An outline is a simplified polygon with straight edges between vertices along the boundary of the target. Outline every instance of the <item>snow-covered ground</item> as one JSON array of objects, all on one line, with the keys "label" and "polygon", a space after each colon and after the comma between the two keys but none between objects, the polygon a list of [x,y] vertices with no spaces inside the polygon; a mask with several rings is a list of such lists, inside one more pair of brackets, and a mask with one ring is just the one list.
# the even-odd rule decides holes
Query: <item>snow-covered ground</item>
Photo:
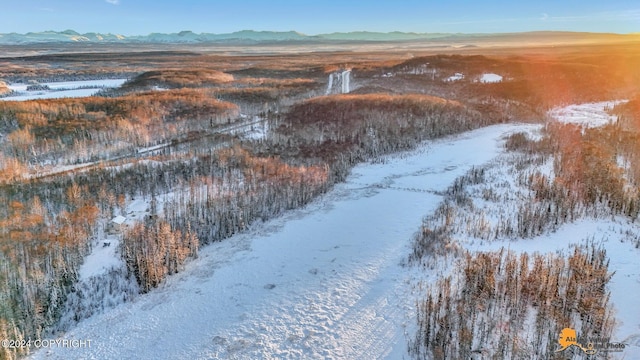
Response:
[{"label": "snow-covered ground", "polygon": [[415,151],[392,156],[380,163],[356,166],[348,180],[305,208],[289,212],[284,217],[254,226],[253,230],[202,249],[199,258],[189,263],[183,272],[171,277],[159,288],[132,301],[81,322],[60,338],[92,340],[90,348],[49,348],[34,354],[35,359],[99,358],[130,359],[237,358],[241,359],[274,358],[362,359],[377,358],[399,359],[406,355],[407,341],[405,334],[414,322],[414,298],[410,270],[400,265],[408,255],[413,233],[421,226],[422,217],[435,209],[442,198],[433,191],[442,191],[473,166],[483,164],[500,154],[503,136],[512,132],[537,129],[536,125],[496,125],[446,139],[429,142]]},{"label": "snow-covered ground", "polygon": [[455,73],[454,75],[450,76],[444,80],[447,82],[452,82],[464,79],[464,74],[462,73]]},{"label": "snow-covered ground", "polygon": [[[233,127],[228,133],[232,135],[237,135],[243,137],[247,139],[256,140],[264,139],[268,134],[270,130],[269,120],[256,115],[250,120],[245,120],[242,124],[238,125],[233,125]],[[243,119],[248,119],[248,115],[242,115]]]},{"label": "snow-covered ground", "polygon": [[344,71],[343,71],[341,75],[342,81],[342,94],[346,94],[350,92],[350,79],[351,71],[352,70],[348,69]]},{"label": "snow-covered ground", "polygon": [[[640,359],[640,309],[637,305],[637,298],[629,294],[640,294],[640,250],[637,246],[640,241],[640,224],[626,217],[609,215],[597,217],[589,215],[594,211],[586,211],[583,217],[571,223],[556,226],[549,224],[549,229],[541,234],[525,239],[511,239],[499,234],[497,240],[492,239],[505,222],[515,226],[518,221],[518,207],[529,204],[534,208],[538,201],[534,192],[518,180],[521,173],[514,169],[523,166],[518,160],[521,155],[513,154],[503,154],[484,166],[484,182],[464,187],[473,205],[455,206],[452,230],[456,246],[473,251],[497,251],[505,248],[518,253],[561,254],[568,255],[573,252],[573,246],[592,244],[605,250],[610,261],[608,269],[613,275],[608,286],[611,293],[610,302],[613,308],[616,324],[611,341],[626,343],[624,353],[610,353],[612,359]],[[589,126],[604,125],[610,121],[592,122],[591,118],[604,119],[609,116],[606,111],[616,102],[572,105],[570,111],[554,110],[552,115],[560,122],[575,122]],[[537,172],[553,179],[553,158],[537,164],[533,163],[521,170],[529,174]],[[617,163],[623,169],[628,165],[623,159]],[[523,337],[536,334],[518,334]],[[438,223],[441,219],[435,218],[433,222]]]},{"label": "snow-covered ground", "polygon": [[[103,237],[99,237],[93,246],[91,253],[85,259],[79,271],[79,276],[80,280],[85,280],[91,277],[105,274],[111,270],[123,267],[124,265],[117,250],[120,243],[120,236],[118,232],[110,234],[106,232]],[[114,220],[119,218],[118,223],[124,228],[133,224],[137,221],[143,221],[146,216],[150,215],[150,207],[149,200],[139,197],[133,199],[127,205],[123,215],[116,216]],[[174,193],[170,193],[157,197],[156,210],[160,214],[163,210],[165,202],[172,199]]]},{"label": "snow-covered ground", "polygon": [[334,93],[341,94],[345,94],[351,91],[350,81],[351,69],[347,69],[341,71],[330,73],[328,79],[327,88],[324,95],[329,95]]},{"label": "snow-covered ground", "polygon": [[8,84],[9,89],[16,92],[10,96],[0,98],[0,100],[13,101],[22,101],[38,99],[68,98],[79,97],[85,97],[93,95],[104,88],[113,88],[120,87],[128,79],[105,79],[101,80],[93,80],[73,81],[57,82],[41,83],[42,86],[48,86],[49,90],[26,91],[29,84]]},{"label": "snow-covered ground", "polygon": [[144,153],[151,152],[167,147],[171,145],[171,143],[164,143],[160,144],[147,147],[142,148],[138,148],[137,151],[138,154]]},{"label": "snow-covered ground", "polygon": [[122,262],[117,251],[119,244],[119,237],[115,235],[106,235],[100,241],[96,242],[90,254],[85,259],[83,264],[79,270],[79,281],[87,280],[92,277],[102,275],[115,268],[121,267]]},{"label": "snow-covered ground", "polygon": [[[640,308],[635,297],[628,294],[640,294],[640,266],[638,262],[640,258],[640,250],[633,245],[640,233],[640,225],[625,218],[615,217],[606,219],[584,219],[572,224],[565,225],[557,232],[540,237],[536,242],[536,247],[541,249],[537,251],[558,251],[558,244],[561,244],[563,239],[575,239],[585,243],[589,238],[605,248],[610,259],[609,271],[616,271],[610,282],[611,299],[615,309],[618,326],[615,331],[615,341],[623,341],[632,345],[631,349],[627,348],[622,358],[629,359],[640,359]],[[595,103],[578,104],[551,110],[549,114],[559,122],[577,124],[587,128],[603,126],[616,121],[617,117],[608,113],[613,107],[629,100],[615,100]],[[628,169],[628,164],[622,159],[617,159],[620,167],[624,170]]]},{"label": "snow-covered ground", "polygon": [[[473,81],[484,83],[493,83],[500,82],[504,79],[501,75],[490,73],[483,73],[478,79]],[[445,82],[453,82],[461,80],[465,78],[465,75],[462,73],[455,73],[455,74],[444,79]]]},{"label": "snow-covered ground", "polygon": [[485,73],[480,77],[479,81],[482,83],[494,83],[501,82],[504,78],[500,75],[492,73]]},{"label": "snow-covered ground", "polygon": [[259,122],[251,126],[243,135],[246,138],[254,140],[258,140],[266,138],[268,136],[270,129],[268,120],[264,120],[261,122]]},{"label": "snow-covered ground", "polygon": [[327,88],[325,94],[325,95],[329,95],[331,92],[333,85],[333,73],[331,73],[328,75],[328,79]]},{"label": "snow-covered ground", "polygon": [[[78,280],[63,305],[62,316],[54,331],[58,332],[67,330],[74,327],[78,322],[109,310],[139,295],[139,288],[135,278],[128,273],[124,262],[119,252],[121,233],[108,231],[98,231],[96,239],[92,242],[92,249],[80,268]],[[149,201],[142,198],[132,200],[127,206],[123,215],[118,215],[113,219],[123,228],[141,220],[149,214],[150,206]],[[166,200],[171,198],[172,192],[158,199],[157,208],[161,212]]]},{"label": "snow-covered ground", "polygon": [[[435,279],[436,274],[423,273],[421,269],[401,266],[410,251],[413,233],[421,227],[423,216],[432,213],[443,198],[437,194],[470,169],[505,157],[502,143],[505,135],[522,131],[538,137],[539,125],[496,125],[449,138],[428,142],[415,151],[390,156],[380,163],[358,165],[345,182],[304,208],[288,212],[283,217],[252,227],[251,231],[203,248],[198,259],[188,263],[184,271],[169,278],[158,288],[129,302],[82,321],[60,339],[91,339],[91,348],[48,348],[34,354],[33,359],[156,359],[210,358],[233,359],[407,359],[407,336],[412,336],[415,325],[416,277]],[[504,247],[516,251],[541,252],[568,252],[573,244],[590,241],[602,244],[611,260],[610,271],[617,271],[610,283],[611,298],[619,324],[613,341],[627,341],[625,360],[640,354],[640,311],[632,294],[640,294],[640,271],[636,263],[640,253],[631,240],[639,227],[623,218],[585,219],[561,226],[557,231],[525,240],[491,241],[467,238],[460,245],[471,250],[485,251]],[[517,186],[517,173],[494,165],[495,177],[490,172],[486,176],[496,189]],[[474,197],[491,222],[491,207],[506,207],[504,200],[493,203]],[[127,217],[147,210],[143,199],[136,199],[128,208]],[[550,162],[540,165],[543,173],[553,176]]]},{"label": "snow-covered ground", "polygon": [[627,354],[627,359],[636,352],[635,358],[640,358],[640,309],[637,305],[637,298],[628,295],[633,294],[640,294],[640,269],[638,263],[640,256],[640,249],[635,248],[633,241],[629,241],[629,232],[636,235],[640,227],[636,224],[630,223],[627,219],[618,217],[611,219],[601,219],[585,218],[569,224],[565,224],[557,231],[530,239],[505,243],[501,242],[476,242],[472,249],[486,251],[496,250],[508,246],[510,250],[518,252],[539,253],[563,253],[569,256],[574,250],[569,246],[593,242],[597,246],[601,246],[605,249],[610,260],[609,271],[615,273],[609,284],[609,288],[617,322],[612,341],[617,342],[631,342],[633,347]]},{"label": "snow-covered ground", "polygon": [[567,123],[576,124],[588,128],[603,126],[616,121],[617,117],[608,113],[608,111],[618,104],[627,102],[629,100],[616,100],[614,101],[608,101],[592,103],[578,104],[555,108],[548,112],[550,116],[563,123]]},{"label": "snow-covered ground", "polygon": [[[573,252],[573,246],[593,243],[598,247],[605,249],[610,260],[609,271],[615,272],[609,284],[612,304],[617,323],[612,340],[614,342],[625,342],[628,346],[627,351],[614,359],[640,359],[640,307],[636,306],[637,299],[628,295],[640,293],[640,267],[638,263],[640,251],[636,246],[640,238],[640,225],[627,218],[619,216],[613,217],[609,216],[596,218],[587,216],[572,223],[562,224],[554,231],[547,231],[540,235],[525,239],[507,239],[489,240],[474,235],[478,222],[469,225],[469,220],[482,219],[489,229],[481,234],[494,234],[496,228],[500,228],[499,220],[510,219],[512,225],[517,223],[518,208],[526,199],[535,202],[535,194],[527,187],[520,185],[518,179],[519,173],[515,171],[513,161],[518,158],[506,153],[483,167],[485,182],[467,187],[466,191],[473,200],[473,206],[456,208],[454,223],[456,224],[454,237],[458,246],[474,251],[495,251],[506,248],[517,253],[561,254],[568,255]],[[535,170],[553,179],[552,159],[525,171]],[[491,200],[485,197],[488,192],[492,193]]]}]

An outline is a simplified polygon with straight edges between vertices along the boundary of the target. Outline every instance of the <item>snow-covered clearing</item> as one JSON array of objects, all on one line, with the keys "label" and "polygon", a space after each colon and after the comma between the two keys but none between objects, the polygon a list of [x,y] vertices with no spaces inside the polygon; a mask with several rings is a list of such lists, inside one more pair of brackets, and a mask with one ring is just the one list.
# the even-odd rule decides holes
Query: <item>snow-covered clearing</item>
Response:
[{"label": "snow-covered clearing", "polygon": [[[640,354],[640,309],[637,305],[637,299],[628,295],[640,293],[640,269],[638,262],[640,251],[636,246],[640,238],[640,225],[620,216],[594,217],[586,216],[572,223],[560,225],[558,229],[531,238],[514,240],[501,238],[494,241],[474,235],[478,228],[478,223],[486,224],[487,229],[481,234],[493,234],[496,228],[500,228],[499,220],[511,219],[512,224],[517,224],[518,206],[529,197],[534,198],[535,194],[529,189],[518,184],[518,172],[513,171],[515,158],[512,154],[504,154],[485,166],[485,182],[467,187],[466,191],[474,202],[472,207],[456,207],[455,230],[455,239],[461,247],[474,251],[495,251],[506,248],[517,253],[521,252],[546,254],[551,253],[572,254],[573,246],[592,243],[605,249],[610,260],[609,271],[615,273],[610,282],[611,300],[615,313],[617,324],[612,341],[617,342],[624,342],[628,345],[626,351],[616,358],[639,358],[634,356]],[[552,159],[539,165],[534,165],[534,169],[547,176],[553,178]],[[469,227],[469,221],[479,219],[483,221],[472,223]]]},{"label": "snow-covered clearing", "polygon": [[609,287],[617,321],[617,326],[612,341],[631,342],[634,348],[629,350],[627,356],[635,354],[640,356],[640,309],[637,305],[637,298],[628,295],[640,293],[640,269],[637,262],[640,257],[640,250],[634,246],[633,235],[638,233],[639,225],[631,223],[626,219],[617,217],[612,219],[603,219],[585,218],[569,224],[565,224],[557,231],[530,239],[510,242],[476,242],[472,249],[483,251],[499,250],[503,247],[508,247],[511,251],[534,253],[562,253],[566,255],[573,252],[571,245],[577,245],[591,242],[606,249],[607,255],[610,259],[609,272],[616,272],[609,283]]},{"label": "snow-covered clearing", "polygon": [[84,262],[79,271],[79,275],[80,281],[86,280],[92,277],[102,275],[112,269],[120,267],[122,265],[122,261],[116,251],[118,248],[120,237],[113,235],[105,235],[105,237],[95,243],[91,253],[86,257]]},{"label": "snow-covered clearing", "polygon": [[328,80],[327,89],[325,93],[325,95],[329,95],[331,92],[333,85],[333,73],[330,73],[328,76]]},{"label": "snow-covered clearing", "polygon": [[328,79],[327,88],[324,95],[329,95],[333,93],[341,94],[345,94],[351,91],[350,81],[351,69],[347,69],[341,71],[330,73]]},{"label": "snow-covered clearing", "polygon": [[139,154],[156,151],[169,146],[172,144],[170,143],[164,143],[160,144],[147,147],[137,149],[137,153]]},{"label": "snow-covered clearing", "polygon": [[[117,230],[105,233],[95,241],[91,252],[85,259],[79,271],[80,280],[85,280],[91,277],[104,275],[111,270],[123,267],[124,265],[117,250],[120,243],[120,235],[123,229],[134,224],[137,221],[143,221],[145,217],[150,215],[150,200],[139,197],[133,199],[127,205],[123,215],[119,215],[110,221],[118,224],[121,228]],[[156,211],[160,213],[163,211],[166,202],[173,200],[174,192],[162,195],[156,198]]]},{"label": "snow-covered clearing", "polygon": [[[256,115],[250,120],[245,120],[242,124],[238,125],[233,125],[227,132],[232,135],[236,135],[247,139],[256,140],[264,139],[268,136],[270,129],[269,121],[266,119]],[[248,119],[248,116],[244,115],[242,116]]]},{"label": "snow-covered clearing", "polygon": [[552,109],[549,113],[550,116],[560,122],[575,124],[588,128],[604,126],[605,125],[616,121],[617,117],[608,113],[608,110],[611,110],[616,105],[627,102],[629,100],[616,100],[614,101],[609,101],[571,105]]},{"label": "snow-covered clearing", "polygon": [[243,136],[248,139],[254,140],[258,140],[266,138],[268,136],[270,129],[269,123],[266,119],[262,121],[257,123],[253,125],[247,130],[244,132]]},{"label": "snow-covered clearing", "polygon": [[345,94],[350,92],[350,77],[351,71],[352,70],[348,69],[344,71],[343,71],[341,75],[342,79],[342,93]]},{"label": "snow-covered clearing", "polygon": [[[150,215],[150,202],[142,198],[134,198],[127,206],[123,214],[117,216],[103,229],[97,235],[92,244],[92,250],[86,257],[79,271],[79,278],[65,302],[63,313],[55,331],[64,331],[75,326],[79,320],[85,319],[113,308],[139,295],[139,287],[134,277],[128,274],[125,264],[119,252],[122,230],[137,221],[142,221],[144,217]],[[157,198],[157,211],[162,211],[165,203],[173,197],[174,193],[169,193]],[[108,229],[117,225],[120,229]]]},{"label": "snow-covered clearing", "polygon": [[155,359],[212,358],[324,358],[358,359],[382,358],[399,359],[406,355],[406,329],[414,323],[414,298],[410,270],[400,265],[409,253],[412,235],[421,225],[423,216],[433,211],[442,199],[432,191],[442,191],[473,166],[483,164],[500,154],[503,135],[513,132],[538,129],[536,125],[496,125],[446,139],[429,142],[418,150],[389,157],[384,162],[357,166],[348,180],[305,208],[289,212],[284,217],[254,226],[253,230],[202,249],[199,258],[189,263],[184,271],[168,279],[161,287],[130,302],[83,321],[64,335],[64,339],[92,339],[91,347],[78,349],[54,348],[35,353],[34,358],[58,359],[81,358]]},{"label": "snow-covered clearing", "polygon": [[444,80],[447,82],[452,82],[464,79],[464,74],[462,73],[455,73],[454,75],[450,76]]},{"label": "snow-covered clearing", "polygon": [[482,83],[494,83],[501,82],[504,78],[500,75],[492,73],[485,73],[480,77],[479,81]]},{"label": "snow-covered clearing", "polygon": [[101,80],[90,80],[74,81],[56,82],[42,83],[38,85],[47,86],[50,90],[41,90],[27,91],[27,87],[31,84],[9,84],[8,87],[15,93],[10,96],[0,98],[0,100],[13,101],[24,101],[38,99],[46,99],[65,98],[84,97],[91,96],[104,88],[114,88],[119,87],[127,81],[127,79],[105,79]]}]

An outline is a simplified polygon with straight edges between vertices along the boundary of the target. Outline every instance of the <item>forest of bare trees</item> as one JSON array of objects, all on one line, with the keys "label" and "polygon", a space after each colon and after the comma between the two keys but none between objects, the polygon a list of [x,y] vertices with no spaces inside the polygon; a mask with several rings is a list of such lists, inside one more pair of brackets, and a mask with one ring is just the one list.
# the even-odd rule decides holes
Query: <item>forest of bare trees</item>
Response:
[{"label": "forest of bare trees", "polygon": [[457,271],[426,290],[426,297],[417,304],[418,329],[409,346],[410,353],[417,359],[496,359],[515,358],[538,359],[565,359],[566,354],[556,352],[558,334],[565,324],[582,324],[578,331],[586,337],[610,338],[614,323],[606,285],[612,275],[608,270],[608,260],[604,251],[592,245],[588,247],[576,247],[568,257],[561,255],[517,254],[508,251],[469,253],[463,255]]}]

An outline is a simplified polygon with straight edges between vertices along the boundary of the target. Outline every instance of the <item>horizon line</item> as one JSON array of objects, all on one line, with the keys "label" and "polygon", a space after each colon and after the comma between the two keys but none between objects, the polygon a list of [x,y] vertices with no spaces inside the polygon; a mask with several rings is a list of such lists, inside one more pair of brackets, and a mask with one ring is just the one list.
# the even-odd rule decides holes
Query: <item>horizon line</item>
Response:
[{"label": "horizon line", "polygon": [[542,30],[520,31],[488,32],[429,32],[401,31],[397,30],[391,31],[354,30],[352,31],[336,31],[311,34],[304,33],[296,30],[265,30],[245,29],[228,32],[197,32],[187,29],[174,32],[153,31],[148,33],[127,34],[110,32],[91,31],[85,32],[80,32],[76,30],[67,28],[62,30],[54,30],[52,29],[39,31],[17,32],[0,32],[0,35],[13,34],[22,35],[44,33],[58,33],[73,32],[79,35],[94,34],[107,34],[131,37],[140,36],[148,36],[154,34],[163,34],[170,35],[184,33],[192,33],[196,35],[227,35],[245,32],[268,33],[296,33],[302,36],[314,37],[323,35],[367,33],[374,34],[396,34],[419,35],[434,35],[438,34],[447,35],[490,35],[513,34],[546,33],[564,33],[583,34],[606,35],[640,35],[640,32],[630,32],[626,33],[614,32],[583,31],[567,30]]}]

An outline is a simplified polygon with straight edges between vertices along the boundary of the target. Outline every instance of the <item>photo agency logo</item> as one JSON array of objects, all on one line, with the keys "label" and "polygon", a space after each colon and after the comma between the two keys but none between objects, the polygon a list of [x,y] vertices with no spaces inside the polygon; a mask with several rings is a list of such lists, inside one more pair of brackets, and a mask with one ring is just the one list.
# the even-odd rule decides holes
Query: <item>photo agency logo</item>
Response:
[{"label": "photo agency logo", "polygon": [[558,339],[558,343],[560,347],[556,352],[561,352],[573,347],[578,348],[586,354],[589,355],[594,355],[600,352],[622,352],[625,348],[625,344],[618,342],[611,342],[610,338],[606,337],[579,337],[575,329],[571,328],[564,328],[560,333]]}]

